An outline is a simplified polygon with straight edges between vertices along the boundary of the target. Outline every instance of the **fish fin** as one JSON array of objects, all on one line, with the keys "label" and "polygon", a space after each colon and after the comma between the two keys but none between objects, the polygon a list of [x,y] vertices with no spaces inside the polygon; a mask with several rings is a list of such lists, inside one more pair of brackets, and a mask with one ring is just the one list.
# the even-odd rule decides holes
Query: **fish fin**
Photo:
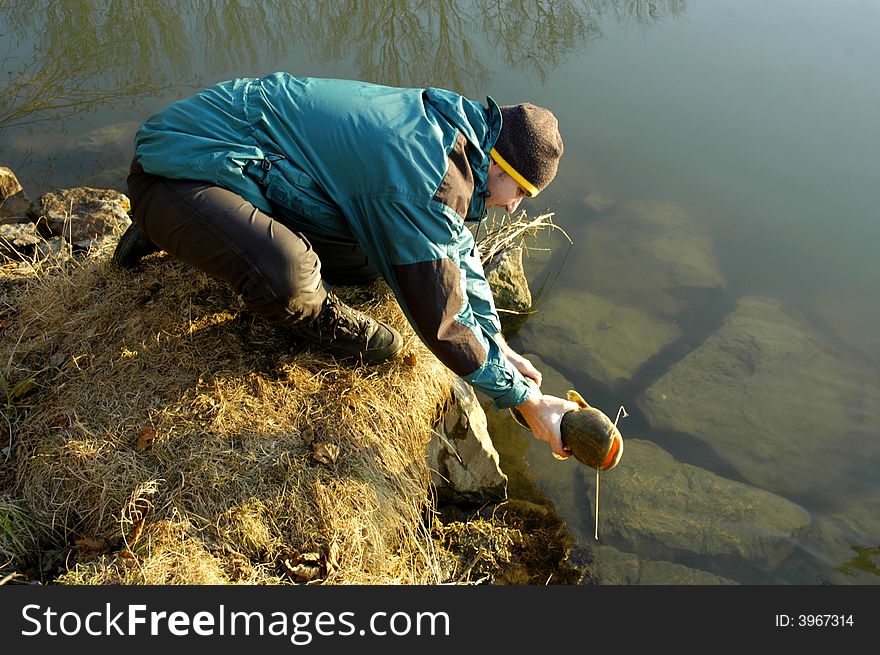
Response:
[{"label": "fish fin", "polygon": [[568,400],[574,402],[579,405],[583,409],[590,409],[591,407],[583,398],[577,391],[572,390],[568,390],[566,395]]}]

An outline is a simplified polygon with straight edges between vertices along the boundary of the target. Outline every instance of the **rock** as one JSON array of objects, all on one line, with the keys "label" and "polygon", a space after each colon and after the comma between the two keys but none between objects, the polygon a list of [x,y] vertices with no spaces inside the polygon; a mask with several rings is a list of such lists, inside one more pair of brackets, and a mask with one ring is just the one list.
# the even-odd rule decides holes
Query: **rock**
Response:
[{"label": "rock", "polygon": [[813,562],[813,569],[821,572],[820,578],[805,583],[858,584],[880,585],[880,492],[872,491],[848,497],[846,508],[816,517],[812,529],[804,539],[805,553]]},{"label": "rock", "polygon": [[826,289],[816,295],[813,302],[818,318],[827,324],[840,339],[859,352],[862,356],[876,364],[880,364],[880,332],[877,328],[880,323],[880,303],[876,302],[877,293],[876,288],[870,280],[862,280],[847,285],[846,293],[841,293],[840,288]]},{"label": "rock", "polygon": [[[623,460],[619,466],[601,477],[600,520],[600,538],[648,559],[675,562],[700,558],[722,564],[734,563],[768,571],[774,570],[793,550],[798,540],[811,526],[810,514],[801,507],[772,493],[721,477],[711,472],[692,465],[679,462],[653,442],[629,438]],[[594,474],[582,468],[592,493],[594,489]],[[587,504],[592,511],[594,501],[591,497]]]},{"label": "rock", "polygon": [[36,226],[32,223],[0,224],[0,261],[7,260],[20,261],[23,257],[28,258],[33,254],[34,250],[42,240],[36,232]]},{"label": "rock", "polygon": [[616,206],[616,200],[610,195],[600,191],[592,191],[584,196],[582,200],[583,204],[589,207],[598,213],[604,212]]},{"label": "rock", "polygon": [[507,477],[500,469],[499,456],[488,433],[485,414],[472,388],[458,378],[453,384],[453,401],[440,422],[427,448],[427,460],[433,484],[440,502],[463,504],[480,504],[505,500],[507,496]]},{"label": "rock", "polygon": [[595,566],[597,570],[598,584],[603,585],[735,585],[740,583],[708,572],[667,561],[640,560],[636,554],[622,552],[610,546],[598,546],[595,550]]},{"label": "rock", "polygon": [[22,191],[22,187],[12,170],[7,167],[0,167],[0,206],[8,199]]},{"label": "rock", "polygon": [[26,223],[30,222],[27,215],[31,203],[27,195],[24,191],[20,192],[8,198],[0,206],[0,224]]},{"label": "rock", "polygon": [[522,247],[514,246],[505,249],[484,265],[484,273],[492,292],[501,323],[503,333],[509,338],[516,334],[527,318],[532,305],[532,298],[523,266]]},{"label": "rock", "polygon": [[128,197],[117,191],[109,189],[95,189],[87,187],[77,187],[44,194],[37,199],[28,212],[29,218],[35,222],[42,234],[47,237],[62,236],[70,243],[88,242],[100,236],[109,235],[120,235],[131,222],[128,213],[131,207]]},{"label": "rock", "polygon": [[640,366],[666,346],[678,339],[681,330],[673,323],[653,317],[641,311],[617,304],[597,295],[573,289],[561,289],[556,295],[542,305],[538,313],[530,317],[521,331],[520,339],[528,350],[541,352],[545,359],[564,370],[579,371],[605,385],[612,386],[629,380]]},{"label": "rock", "polygon": [[36,247],[38,256],[41,259],[52,257],[59,261],[63,259],[68,259],[72,253],[70,251],[70,245],[61,237],[53,237],[49,239],[41,239]]},{"label": "rock", "polygon": [[590,223],[583,232],[578,244],[579,252],[577,259],[569,264],[576,279],[581,280],[594,293],[613,299],[620,304],[636,307],[658,316],[673,317],[685,309],[696,293],[723,288],[727,284],[715,260],[712,243],[699,224],[681,206],[660,202],[630,202]]},{"label": "rock", "polygon": [[652,427],[685,433],[705,442],[751,484],[795,499],[821,495],[825,484],[838,485],[857,479],[859,472],[870,477],[869,462],[877,456],[876,429],[880,416],[877,376],[815,331],[799,315],[774,300],[748,296],[740,300],[735,310],[701,346],[684,357],[636,399]]}]

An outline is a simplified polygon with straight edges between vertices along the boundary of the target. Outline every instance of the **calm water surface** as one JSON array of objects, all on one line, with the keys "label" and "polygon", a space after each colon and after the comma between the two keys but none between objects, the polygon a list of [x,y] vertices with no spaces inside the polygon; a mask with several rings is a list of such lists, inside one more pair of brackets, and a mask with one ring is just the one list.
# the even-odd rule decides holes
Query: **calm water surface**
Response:
[{"label": "calm water surface", "polygon": [[[57,187],[84,185],[124,188],[136,125],[167,103],[219,80],[286,70],[300,75],[356,78],[393,85],[447,87],[482,100],[488,94],[502,104],[528,101],[555,110],[567,148],[556,182],[526,207],[530,214],[549,212],[575,243],[569,252],[560,244],[532,282],[559,273],[538,304],[558,308],[540,315],[545,324],[565,323],[570,312],[586,325],[598,320],[570,291],[593,293],[679,328],[679,337],[636,366],[626,379],[607,380],[559,355],[525,328],[514,344],[525,352],[537,352],[592,402],[612,415],[621,403],[631,412],[621,425],[626,438],[656,443],[681,463],[791,501],[810,514],[811,526],[788,536],[790,554],[771,566],[709,553],[660,551],[615,530],[613,515],[603,514],[600,544],[648,562],[662,559],[741,583],[880,583],[880,420],[880,277],[875,250],[880,241],[877,108],[880,104],[880,4],[866,0],[690,1],[437,2],[413,11],[406,3],[150,1],[140,3],[22,2],[0,4],[0,164],[14,168],[31,198]],[[796,332],[839,365],[815,357],[814,365],[769,348],[758,333],[749,375],[779,377],[778,389],[735,377],[728,397],[704,400],[713,365],[689,378],[694,404],[678,403],[664,421],[648,415],[639,399],[693,351],[708,343],[743,298],[760,298],[796,318]],[[627,279],[626,271],[642,271],[641,243],[662,238],[664,228],[676,236],[698,234],[720,282],[683,284],[666,307],[647,296],[657,279]],[[578,542],[592,548],[593,479],[565,465],[547,466],[545,449],[529,448],[535,480],[567,520]],[[780,461],[769,479],[749,453],[798,452],[798,457]],[[598,269],[589,263],[611,249],[616,259]],[[715,440],[720,433],[742,438],[727,450]],[[651,221],[670,215],[685,221],[684,228]],[[673,249],[664,266],[694,254]],[[611,266],[621,282],[602,286]],[[554,297],[575,298],[561,307],[550,304]],[[832,447],[803,447],[824,437]],[[614,237],[615,224],[635,227]],[[839,417],[825,431],[823,416]]]}]

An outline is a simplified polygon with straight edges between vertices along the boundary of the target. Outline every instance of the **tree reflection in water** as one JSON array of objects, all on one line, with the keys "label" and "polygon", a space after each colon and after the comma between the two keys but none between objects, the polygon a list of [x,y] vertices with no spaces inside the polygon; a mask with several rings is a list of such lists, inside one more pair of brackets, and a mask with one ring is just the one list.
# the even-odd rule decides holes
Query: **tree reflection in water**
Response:
[{"label": "tree reflection in water", "polygon": [[351,59],[361,80],[404,86],[440,86],[471,94],[482,92],[492,74],[483,59],[486,45],[510,68],[541,79],[600,34],[599,21],[603,16],[646,24],[685,11],[687,0],[376,0],[369,2],[353,0],[261,0],[257,3],[225,0],[145,0],[136,4],[123,0],[19,0],[0,4],[0,61],[8,75],[0,97],[0,128],[55,121],[103,105],[153,94],[181,84],[198,86],[202,76],[213,79],[234,70],[239,75],[253,74],[304,50],[318,61],[340,62]]},{"label": "tree reflection in water", "polygon": [[[336,66],[344,76],[395,86],[439,86],[473,97],[483,97],[495,71],[502,67],[542,81],[570,57],[582,55],[592,40],[601,36],[600,22],[604,17],[621,22],[647,24],[684,12],[687,0],[305,0],[104,0],[0,0],[0,66],[0,142],[3,162],[33,178],[31,184],[46,187],[61,184],[121,185],[127,170],[132,132],[144,117],[143,100],[153,97],[168,102],[217,81],[237,76],[259,76],[282,69],[303,77]],[[90,121],[79,117],[85,112],[103,112]]]}]

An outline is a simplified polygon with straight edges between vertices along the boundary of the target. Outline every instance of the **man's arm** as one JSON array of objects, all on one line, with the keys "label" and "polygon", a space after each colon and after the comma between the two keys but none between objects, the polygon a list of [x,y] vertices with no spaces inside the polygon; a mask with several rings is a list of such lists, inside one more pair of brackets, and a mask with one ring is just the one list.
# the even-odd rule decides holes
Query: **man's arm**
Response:
[{"label": "man's arm", "polygon": [[493,337],[504,355],[513,366],[522,373],[524,377],[535,382],[539,388],[542,383],[542,374],[529,360],[514,351],[507,343],[501,332],[499,332]]},{"label": "man's arm", "polygon": [[561,437],[561,418],[567,411],[578,411],[578,405],[574,402],[541,393],[539,388],[542,381],[542,375],[529,360],[515,352],[506,342],[502,334],[498,333],[494,338],[505,356],[530,382],[531,394],[517,409],[529,425],[536,439],[548,443],[553,453],[564,460],[571,454],[564,448]]}]

